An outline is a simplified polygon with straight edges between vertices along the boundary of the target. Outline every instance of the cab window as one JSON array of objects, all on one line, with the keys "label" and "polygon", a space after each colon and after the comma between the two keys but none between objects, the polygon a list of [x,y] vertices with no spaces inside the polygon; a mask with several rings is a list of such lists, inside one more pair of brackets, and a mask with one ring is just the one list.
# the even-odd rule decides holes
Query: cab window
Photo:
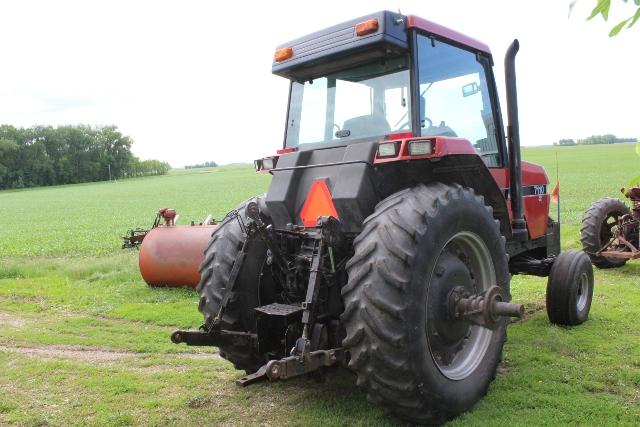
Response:
[{"label": "cab window", "polygon": [[498,167],[502,166],[494,116],[484,67],[478,60],[476,54],[419,34],[418,43],[420,126],[420,134],[424,136],[445,136],[460,137],[469,140],[488,167]]}]

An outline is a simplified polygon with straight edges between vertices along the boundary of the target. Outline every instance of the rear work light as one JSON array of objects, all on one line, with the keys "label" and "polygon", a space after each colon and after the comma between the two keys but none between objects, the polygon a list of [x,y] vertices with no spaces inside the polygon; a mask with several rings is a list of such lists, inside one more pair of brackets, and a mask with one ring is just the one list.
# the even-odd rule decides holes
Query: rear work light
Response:
[{"label": "rear work light", "polygon": [[369,19],[369,20],[359,23],[355,27],[355,31],[357,36],[362,36],[374,33],[378,30],[378,19]]},{"label": "rear work light", "polygon": [[275,168],[277,164],[278,158],[277,156],[272,156],[274,157],[269,157],[261,159],[256,160],[255,159],[254,164],[256,171],[257,172],[261,172],[271,170]]},{"label": "rear work light", "polygon": [[417,156],[428,155],[432,154],[433,150],[433,145],[431,140],[415,140],[409,142],[408,151],[410,156]]},{"label": "rear work light", "polygon": [[395,142],[387,142],[385,143],[380,143],[378,146],[378,151],[377,156],[380,158],[390,157],[394,157],[398,154],[397,143]]},{"label": "rear work light", "polygon": [[290,47],[287,47],[276,50],[274,57],[275,62],[281,62],[291,58],[293,55],[293,49]]},{"label": "rear work light", "polygon": [[262,162],[263,169],[266,170],[274,169],[276,163],[276,159],[272,158],[264,158]]}]

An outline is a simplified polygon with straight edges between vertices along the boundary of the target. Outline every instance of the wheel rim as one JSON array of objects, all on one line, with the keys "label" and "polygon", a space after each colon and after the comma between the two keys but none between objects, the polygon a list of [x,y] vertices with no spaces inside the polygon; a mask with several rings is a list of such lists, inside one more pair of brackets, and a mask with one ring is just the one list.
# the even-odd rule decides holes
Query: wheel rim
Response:
[{"label": "wheel rim", "polygon": [[600,245],[603,245],[610,241],[613,236],[613,231],[614,227],[617,227],[619,217],[624,213],[614,211],[607,214],[601,225],[600,232]]},{"label": "wheel rim", "polygon": [[578,297],[576,301],[576,306],[578,311],[583,311],[587,305],[589,285],[589,279],[587,273],[583,273],[580,277],[580,282],[578,288]]},{"label": "wheel rim", "polygon": [[475,233],[465,231],[456,234],[446,243],[438,255],[434,268],[428,283],[426,327],[427,342],[430,356],[442,374],[452,380],[462,380],[472,374],[481,362],[486,354],[493,336],[493,330],[471,324],[467,321],[451,318],[448,308],[448,297],[452,289],[457,286],[462,286],[472,293],[481,293],[496,284],[496,277],[491,255],[483,240]]}]

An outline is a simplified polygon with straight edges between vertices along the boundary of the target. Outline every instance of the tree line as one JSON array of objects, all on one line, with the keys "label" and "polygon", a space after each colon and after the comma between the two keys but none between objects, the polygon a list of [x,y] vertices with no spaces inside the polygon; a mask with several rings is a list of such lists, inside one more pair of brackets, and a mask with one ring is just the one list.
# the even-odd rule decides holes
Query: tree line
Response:
[{"label": "tree line", "polygon": [[637,138],[619,138],[614,135],[610,134],[604,135],[593,135],[589,137],[582,139],[561,139],[553,144],[554,145],[566,146],[585,145],[606,144],[610,144],[630,142],[637,142]]},{"label": "tree line", "polygon": [[187,165],[184,167],[185,169],[202,168],[211,168],[216,167],[219,165],[214,161],[208,161],[203,163],[192,165]]},{"label": "tree line", "polygon": [[47,126],[36,126],[28,128],[19,128],[9,125],[0,125],[0,189],[10,189],[98,181],[138,176],[166,174],[172,167],[167,163],[156,160],[141,160],[131,153],[132,139],[119,131],[116,126],[107,126],[71,125],[55,127]]}]

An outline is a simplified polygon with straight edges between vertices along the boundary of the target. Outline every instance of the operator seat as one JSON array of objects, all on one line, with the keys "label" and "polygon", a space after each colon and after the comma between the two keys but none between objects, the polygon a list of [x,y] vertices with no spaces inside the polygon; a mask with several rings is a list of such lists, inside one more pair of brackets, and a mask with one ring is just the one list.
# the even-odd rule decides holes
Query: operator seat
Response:
[{"label": "operator seat", "polygon": [[391,129],[385,117],[380,114],[374,114],[372,115],[365,115],[352,118],[345,121],[342,129],[351,131],[349,137],[356,137],[354,138],[378,135],[390,135]]}]

